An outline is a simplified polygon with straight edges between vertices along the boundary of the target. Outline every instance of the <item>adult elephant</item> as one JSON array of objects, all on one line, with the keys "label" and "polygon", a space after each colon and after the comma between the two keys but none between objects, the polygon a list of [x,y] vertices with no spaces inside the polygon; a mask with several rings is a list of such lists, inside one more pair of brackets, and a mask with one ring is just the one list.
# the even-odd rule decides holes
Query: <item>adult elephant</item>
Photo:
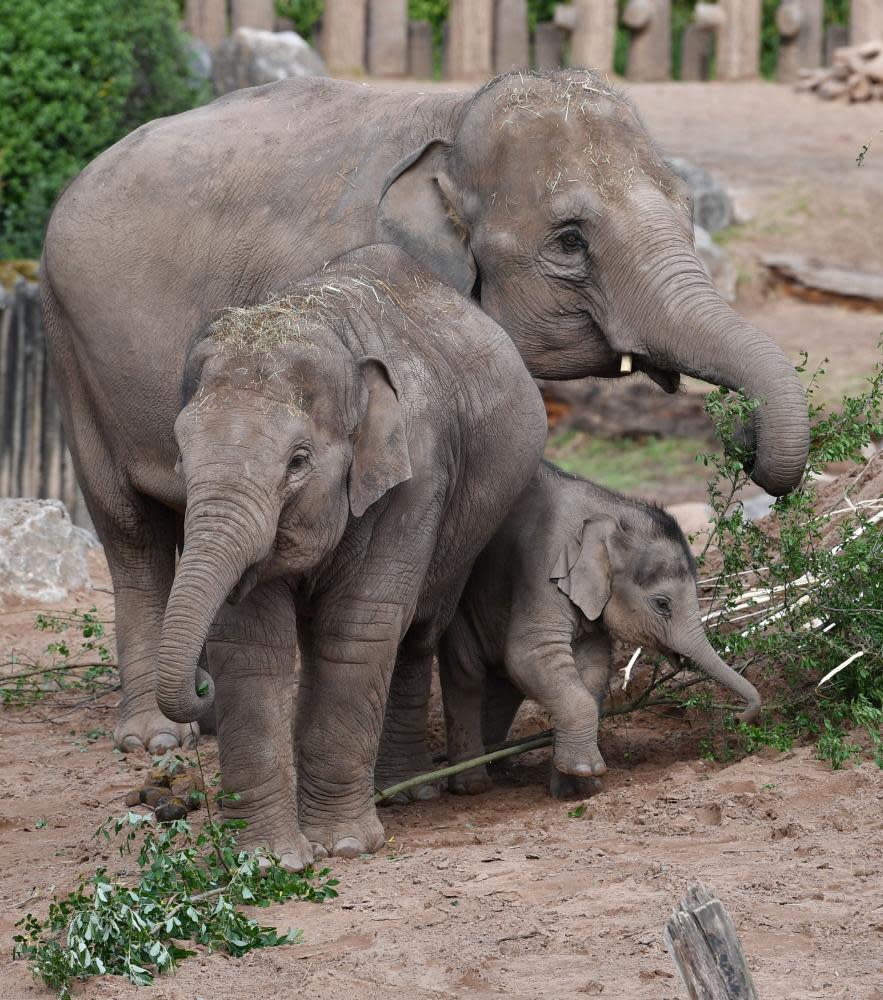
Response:
[{"label": "adult elephant", "polygon": [[153,657],[164,606],[150,594],[167,594],[173,580],[175,520],[154,517],[156,476],[166,476],[168,498],[175,495],[171,430],[178,410],[177,390],[189,337],[223,306],[250,304],[350,249],[376,242],[396,242],[456,289],[472,293],[512,337],[533,375],[561,379],[641,370],[672,392],[681,373],[748,392],[764,402],[755,415],[753,480],[776,496],[791,490],[801,477],[809,440],[805,397],[792,365],[774,343],[727,307],[709,282],[694,252],[689,192],[667,168],[629,100],[587,70],[505,75],[475,92],[393,92],[330,80],[294,80],[233,93],[205,107],[145,125],[96,159],[66,190],[52,214],[45,241],[43,303],[51,356],[75,465],[113,573],[123,701],[115,738],[120,749],[161,749],[189,739],[191,731],[162,717],[153,694]]}]

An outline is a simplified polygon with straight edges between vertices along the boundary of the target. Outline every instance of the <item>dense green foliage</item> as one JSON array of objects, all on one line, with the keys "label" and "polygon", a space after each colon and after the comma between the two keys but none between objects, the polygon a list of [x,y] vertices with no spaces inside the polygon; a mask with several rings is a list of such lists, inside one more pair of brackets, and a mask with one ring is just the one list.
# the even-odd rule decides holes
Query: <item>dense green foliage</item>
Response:
[{"label": "dense green foliage", "polygon": [[264,907],[293,898],[318,902],[338,895],[328,869],[292,874],[284,870],[275,859],[238,851],[234,837],[244,822],[207,822],[198,833],[184,820],[157,826],[151,816],[129,813],[97,831],[108,840],[125,832],[120,854],[131,854],[136,846],[138,875],[129,881],[111,878],[106,868],[100,868],[67,896],[54,898],[43,921],[29,913],[17,926],[22,930],[15,938],[14,957],[29,959],[35,976],[57,992],[60,1000],[69,1000],[74,981],[97,975],[122,975],[138,986],[151,983],[156,974],[171,971],[182,960],[197,953],[186,942],[238,956],[254,949],[297,942],[301,932],[291,930],[280,934],[275,927],[258,924],[239,909],[241,905]]},{"label": "dense green foliage", "polygon": [[151,0],[150,4],[121,0],[0,0],[0,257],[37,257],[40,252],[43,232],[53,202],[64,185],[96,155],[143,122],[190,108],[209,97],[206,88],[192,77],[189,52],[178,26],[178,11],[174,0]]},{"label": "dense green foliage", "polygon": [[275,0],[276,13],[281,17],[287,18],[292,22],[295,31],[307,40],[311,39],[316,25],[321,17],[324,5],[323,0]]}]

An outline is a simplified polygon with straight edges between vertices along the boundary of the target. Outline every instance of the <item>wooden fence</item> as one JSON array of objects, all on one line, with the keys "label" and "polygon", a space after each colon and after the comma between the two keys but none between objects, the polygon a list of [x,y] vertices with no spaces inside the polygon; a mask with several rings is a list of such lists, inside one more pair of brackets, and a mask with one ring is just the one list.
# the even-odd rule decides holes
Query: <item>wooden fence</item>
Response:
[{"label": "wooden fence", "polygon": [[[514,68],[550,69],[565,64],[590,67],[602,73],[612,73],[617,32],[626,29],[629,39],[625,76],[636,81],[664,81],[672,78],[672,0],[628,0],[621,8],[617,0],[574,0],[556,5],[554,20],[538,24],[531,39],[528,27],[527,0],[449,0],[449,15],[445,25],[442,61],[444,77],[459,80],[480,80]],[[408,20],[408,0],[327,0],[315,40],[331,74],[427,78],[434,75],[435,56],[432,28],[428,22]],[[719,80],[751,79],[759,74],[763,0],[718,0],[696,3],[693,17],[682,36],[680,78],[687,80],[707,79],[712,65]],[[834,25],[823,31],[823,0],[781,0],[775,13],[779,42],[778,80],[785,82],[796,80],[799,70],[826,65],[834,46],[861,43],[883,37],[883,0],[851,0],[849,29]],[[211,48],[218,46],[229,31],[241,27],[278,30],[292,27],[275,14],[274,0],[185,0],[185,27]]]},{"label": "wooden fence", "polygon": [[49,370],[37,283],[21,279],[11,290],[0,287],[0,497],[24,497],[60,499],[65,503],[75,523],[89,525],[88,513],[77,485],[71,458],[66,447],[57,399]]}]

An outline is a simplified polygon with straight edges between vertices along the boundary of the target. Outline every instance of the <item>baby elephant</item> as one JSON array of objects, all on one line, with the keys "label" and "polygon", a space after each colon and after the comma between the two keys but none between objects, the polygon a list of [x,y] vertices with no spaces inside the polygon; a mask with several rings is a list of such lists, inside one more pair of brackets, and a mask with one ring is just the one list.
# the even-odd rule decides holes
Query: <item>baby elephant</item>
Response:
[{"label": "baby elephant", "polygon": [[[456,613],[442,640],[439,656],[450,763],[481,755],[485,746],[504,741],[522,698],[531,697],[551,714],[555,734],[551,793],[561,796],[586,792],[607,769],[597,744],[600,709],[609,687],[612,637],[671,657],[685,656],[747,704],[739,718],[749,721],[757,717],[761,702],[756,688],[717,657],[704,632],[698,603],[694,560],[683,534],[672,517],[659,508],[609,491],[544,463],[475,564]],[[451,777],[450,790],[471,795],[488,789],[491,783],[484,766]]]}]

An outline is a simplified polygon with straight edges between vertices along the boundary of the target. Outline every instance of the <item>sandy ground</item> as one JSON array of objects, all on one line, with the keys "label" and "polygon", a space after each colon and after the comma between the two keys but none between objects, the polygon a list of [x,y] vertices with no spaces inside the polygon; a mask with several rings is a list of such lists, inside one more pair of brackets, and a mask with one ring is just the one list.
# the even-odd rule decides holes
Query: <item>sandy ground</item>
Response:
[{"label": "sandy ground", "polygon": [[[330,1000],[477,998],[576,998],[601,995],[619,1000],[674,1000],[685,995],[660,937],[669,913],[692,882],[707,884],[723,899],[735,918],[761,997],[883,999],[883,774],[871,763],[834,772],[803,748],[781,755],[771,750],[727,766],[703,760],[689,717],[648,715],[607,721],[601,743],[611,771],[581,819],[568,818],[569,805],[546,796],[547,751],[539,751],[510,765],[489,794],[382,810],[389,842],[377,858],[332,862],[341,898],[321,905],[295,903],[257,912],[259,920],[304,930],[302,944],[254,953],[240,960],[206,954],[185,962],[176,975],[141,989],[117,979],[89,980],[76,995],[90,998],[152,997],[167,1000],[239,1000],[243,995]],[[101,864],[122,875],[126,864],[91,835],[103,821],[124,811],[123,795],[143,783],[147,757],[119,755],[111,750],[116,694],[95,705],[70,711],[60,698],[33,709],[0,711],[0,1000],[52,995],[32,980],[25,962],[9,962],[13,926],[28,910],[42,915],[53,892],[65,892]],[[0,648],[38,655],[49,638],[33,629],[35,607],[0,607]],[[97,553],[91,566],[97,590],[72,595],[68,607],[96,606],[111,618],[106,576]],[[202,744],[206,772],[217,772],[217,746],[208,738]],[[544,720],[529,711],[519,724],[522,735],[543,728]],[[437,713],[433,727],[438,750],[441,727]]]},{"label": "sandy ground", "polygon": [[[341,899],[318,906],[298,903],[260,912],[261,919],[304,929],[303,944],[254,954],[238,961],[211,954],[185,962],[176,976],[141,990],[116,980],[91,980],[77,994],[89,998],[153,997],[168,1000],[239,1000],[243,995],[353,1000],[465,997],[570,998],[601,995],[619,1000],[667,1000],[685,996],[660,938],[667,916],[691,882],[703,882],[716,891],[735,917],[762,998],[883,998],[883,772],[868,764],[833,772],[803,748],[783,755],[767,752],[727,766],[703,761],[688,717],[648,717],[608,723],[602,744],[611,772],[582,819],[568,819],[568,805],[547,798],[542,753],[511,766],[492,793],[471,800],[444,795],[437,802],[385,810],[388,845],[376,859],[333,863],[341,884]],[[740,269],[738,308],[777,338],[792,356],[807,348],[815,361],[829,355],[834,386],[853,388],[873,362],[883,316],[767,296],[755,259],[760,251],[812,253],[826,261],[881,271],[883,256],[878,224],[883,194],[883,105],[832,106],[773,84],[630,86],[650,126],[668,150],[711,168],[734,189],[744,222],[726,239]],[[65,892],[106,857],[91,834],[103,819],[122,811],[122,795],[137,785],[147,759],[114,755],[107,734],[90,743],[85,734],[113,730],[115,695],[103,705],[68,712],[53,703],[34,711],[5,710],[0,719],[0,1000],[50,995],[33,983],[24,962],[9,963],[11,928],[29,909],[42,914],[53,890]],[[0,609],[0,654],[16,648],[37,653],[49,640],[32,630],[33,608]],[[109,605],[107,592],[73,594],[70,606]],[[206,767],[216,771],[215,748],[205,740]],[[854,159],[869,138],[873,144],[861,169]],[[107,586],[96,563],[95,583]]]}]

